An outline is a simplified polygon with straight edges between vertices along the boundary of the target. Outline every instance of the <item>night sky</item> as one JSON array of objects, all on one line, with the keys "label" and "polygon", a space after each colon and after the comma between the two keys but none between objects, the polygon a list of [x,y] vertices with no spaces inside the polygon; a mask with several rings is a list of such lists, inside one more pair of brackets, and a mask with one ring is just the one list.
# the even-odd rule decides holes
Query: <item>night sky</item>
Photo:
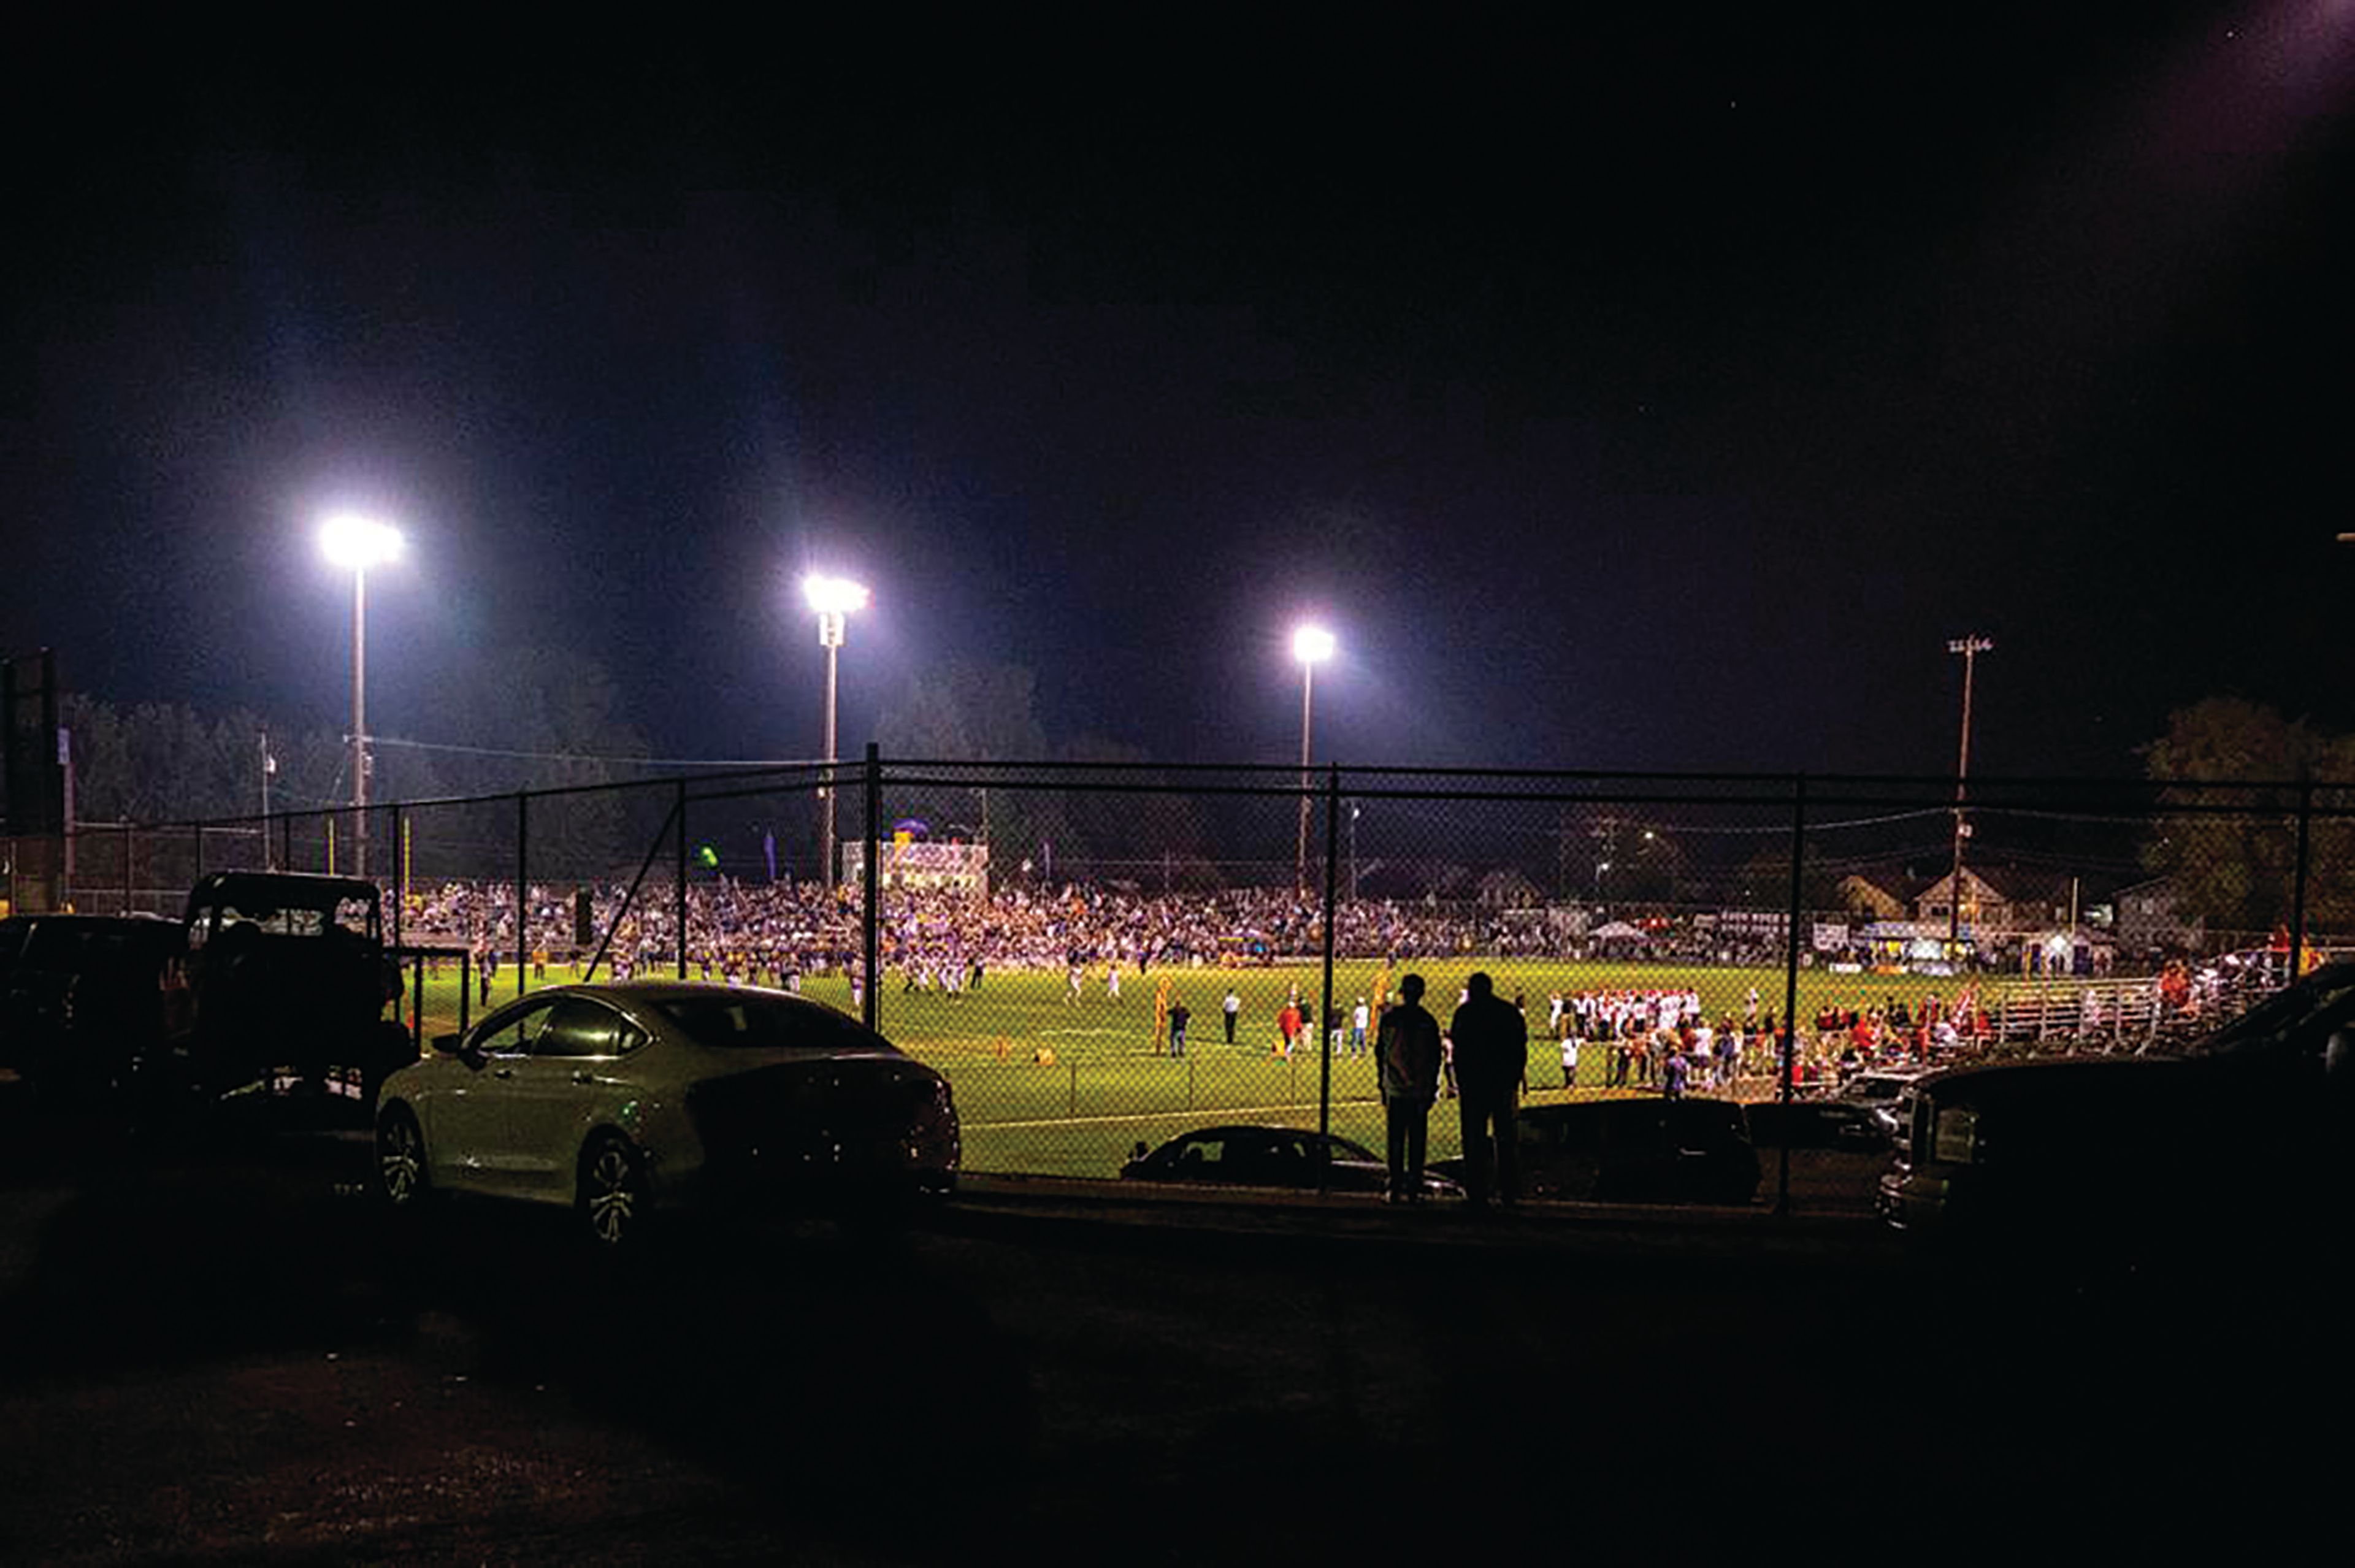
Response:
[{"label": "night sky", "polygon": [[593,36],[476,31],[156,34],[13,22],[6,238],[0,281],[0,647],[56,646],[75,688],[342,724],[348,589],[310,544],[321,511],[357,504],[404,526],[412,560],[371,581],[371,729],[436,740],[436,690],[494,679],[485,651],[523,640],[600,657],[660,755],[788,758],[818,750],[821,654],[794,580],[822,565],[873,586],[842,660],[847,750],[911,678],[950,658],[1028,666],[1050,738],[1111,737],[1167,760],[1284,761],[1297,748],[1299,683],[1284,638],[1312,613],[1341,639],[1316,688],[1320,759],[1596,767],[1950,769],[1961,676],[1946,640],[1983,632],[1975,773],[2129,773],[2172,707],[2226,692],[2355,727],[2348,469],[2355,252],[2355,2],[2283,0],[2259,5],[1671,7],[1574,27],[1526,11],[1090,12],[1039,23],[902,13],[864,37],[698,27]]}]

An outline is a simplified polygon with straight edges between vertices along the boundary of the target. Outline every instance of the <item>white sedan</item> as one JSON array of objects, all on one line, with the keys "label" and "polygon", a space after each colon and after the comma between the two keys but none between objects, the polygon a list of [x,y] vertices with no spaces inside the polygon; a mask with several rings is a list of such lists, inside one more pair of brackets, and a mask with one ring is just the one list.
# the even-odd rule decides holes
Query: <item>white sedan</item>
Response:
[{"label": "white sedan", "polygon": [[380,1196],[396,1210],[412,1209],[437,1191],[458,1191],[573,1208],[591,1236],[608,1246],[626,1243],[654,1210],[692,1206],[766,1211],[815,1201],[834,1208],[948,1195],[961,1155],[959,1123],[947,1082],[845,1014],[782,991],[668,982],[543,989],[488,1015],[463,1036],[441,1036],[428,1057],[387,1077],[378,1100],[377,1161]]}]

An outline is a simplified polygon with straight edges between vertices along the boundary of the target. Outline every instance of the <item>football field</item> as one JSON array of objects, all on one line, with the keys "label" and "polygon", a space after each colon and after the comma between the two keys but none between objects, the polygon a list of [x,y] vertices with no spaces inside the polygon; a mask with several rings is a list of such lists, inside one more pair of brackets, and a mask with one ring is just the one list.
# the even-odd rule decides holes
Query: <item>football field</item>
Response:
[{"label": "football field", "polygon": [[[1138,1141],[1152,1146],[1195,1126],[1225,1121],[1316,1126],[1323,1071],[1321,1029],[1283,1052],[1276,1019],[1294,991],[1321,1007],[1322,967],[1305,963],[1235,969],[1176,967],[1140,974],[1124,967],[1115,997],[1097,965],[1074,995],[1063,971],[986,973],[979,987],[959,994],[910,987],[891,970],[880,998],[880,1029],[895,1044],[941,1071],[953,1084],[964,1127],[966,1168],[976,1171],[1111,1178]],[[1349,1022],[1356,1000],[1394,994],[1398,976],[1412,969],[1428,981],[1426,1003],[1444,1024],[1468,973],[1487,969],[1505,998],[1523,994],[1532,1033],[1529,1081],[1533,1103],[1604,1093],[1605,1052],[1590,1043],[1582,1051],[1574,1090],[1562,1088],[1558,1047],[1547,1033],[1548,996],[1554,991],[1693,989],[1711,1020],[1742,1017],[1754,987],[1761,1013],[1781,1014],[1785,979],[1781,968],[1463,957],[1384,965],[1380,960],[1342,960],[1334,966],[1334,1017],[1342,1029],[1331,1063],[1332,1130],[1380,1151],[1382,1123],[1371,1052],[1353,1050]],[[1800,972],[1799,1013],[1804,1020],[1828,1002],[1859,1008],[1953,993],[1953,982],[1921,976],[1808,971]],[[457,1027],[455,968],[427,980],[424,1017],[429,1036]],[[850,1011],[850,986],[840,975],[805,980],[803,995]],[[1432,1157],[1459,1152],[1455,1119],[1443,1104],[1432,1119]],[[1166,1009],[1182,1003],[1190,1014],[1185,1054],[1169,1053]],[[489,991],[494,1008],[517,995],[513,965],[503,966]],[[1231,987],[1240,1004],[1233,1044],[1226,1041],[1221,1004]],[[527,986],[569,983],[570,969],[551,964],[544,978],[527,976]],[[1745,1096],[1771,1093],[1771,1075],[1761,1072],[1742,1085]]]}]

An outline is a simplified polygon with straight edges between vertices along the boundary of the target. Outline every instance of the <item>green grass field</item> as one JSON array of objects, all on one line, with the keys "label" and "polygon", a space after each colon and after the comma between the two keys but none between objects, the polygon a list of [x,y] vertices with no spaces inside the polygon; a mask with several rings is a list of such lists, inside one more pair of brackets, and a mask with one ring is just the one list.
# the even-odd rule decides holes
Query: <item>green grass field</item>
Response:
[{"label": "green grass field", "polygon": [[[1294,985],[1314,1002],[1323,981],[1316,964],[1246,969],[1177,968],[1143,975],[1124,970],[1119,999],[1110,998],[1099,966],[1073,1002],[1063,972],[989,974],[979,989],[960,997],[905,991],[894,972],[880,996],[882,1032],[951,1079],[964,1124],[967,1168],[977,1171],[1110,1178],[1138,1140],[1152,1146],[1190,1127],[1225,1120],[1316,1126],[1322,1067],[1317,1042],[1304,1037],[1288,1060],[1274,1053],[1277,1014]],[[1754,986],[1763,1010],[1783,1011],[1785,976],[1781,969],[1465,958],[1401,965],[1426,976],[1432,1009],[1445,1021],[1466,974],[1486,967],[1504,997],[1524,992],[1531,1022],[1530,1085],[1535,1103],[1605,1093],[1604,1052],[1586,1048],[1574,1092],[1561,1089],[1557,1047],[1543,1037],[1550,991],[1693,988],[1711,1018],[1741,1014]],[[1802,973],[1798,1011],[1804,1020],[1828,1001],[1856,1007],[1953,992],[1953,982],[1917,976]],[[1332,1129],[1379,1151],[1382,1124],[1371,1056],[1350,1056],[1345,1045],[1332,1063]],[[1188,1055],[1173,1061],[1155,1031],[1156,994],[1163,981],[1192,1012]],[[1335,1016],[1345,1022],[1357,997],[1372,997],[1383,966],[1377,961],[1345,961],[1335,967]],[[429,1035],[458,1025],[455,971],[428,979],[424,1018]],[[852,997],[846,979],[823,976],[805,982],[804,995],[848,1010]],[[1458,1152],[1455,1121],[1444,1104],[1433,1118],[1433,1158]],[[1219,1002],[1231,983],[1242,1002],[1235,1045],[1225,1044]],[[514,967],[505,966],[491,989],[494,1007],[517,995]],[[566,983],[570,970],[552,965],[543,984]]]}]

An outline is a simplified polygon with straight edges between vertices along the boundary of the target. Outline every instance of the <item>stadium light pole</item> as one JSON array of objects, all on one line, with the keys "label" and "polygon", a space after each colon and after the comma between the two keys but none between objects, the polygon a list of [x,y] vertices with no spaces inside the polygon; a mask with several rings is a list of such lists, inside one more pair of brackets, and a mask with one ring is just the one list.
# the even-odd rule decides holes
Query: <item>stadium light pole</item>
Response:
[{"label": "stadium light pole", "polygon": [[1316,665],[1332,656],[1336,645],[1332,633],[1320,626],[1305,624],[1294,631],[1293,652],[1302,667],[1301,794],[1299,805],[1295,888],[1303,891],[1307,888],[1306,865],[1311,799],[1314,784],[1311,771],[1313,702],[1313,674]]},{"label": "stadium light pole", "polygon": [[866,607],[869,595],[865,586],[847,579],[811,573],[802,581],[807,604],[817,614],[819,641],[826,656],[823,760],[827,768],[819,791],[821,805],[821,874],[827,888],[835,887],[836,799],[833,773],[837,758],[837,707],[838,652],[844,641],[847,613]]},{"label": "stadium light pole", "polygon": [[365,701],[366,676],[366,581],[368,570],[400,559],[406,545],[399,529],[374,518],[342,512],[325,518],[318,534],[321,549],[330,562],[351,572],[353,584],[351,645],[351,802],[357,818],[353,847],[355,875],[368,875],[368,821],[369,756],[368,749]]},{"label": "stadium light pole", "polygon": [[1353,800],[1349,806],[1348,875],[1349,899],[1353,904],[1359,900],[1358,823],[1361,814],[1360,805]]},{"label": "stadium light pole", "polygon": [[1959,963],[1959,916],[1962,904],[1965,845],[1970,832],[1964,814],[1971,734],[1972,702],[1976,656],[1994,648],[1992,640],[1975,635],[1948,641],[1947,652],[1962,656],[1965,664],[1950,881],[1948,951],[1950,961]]}]

